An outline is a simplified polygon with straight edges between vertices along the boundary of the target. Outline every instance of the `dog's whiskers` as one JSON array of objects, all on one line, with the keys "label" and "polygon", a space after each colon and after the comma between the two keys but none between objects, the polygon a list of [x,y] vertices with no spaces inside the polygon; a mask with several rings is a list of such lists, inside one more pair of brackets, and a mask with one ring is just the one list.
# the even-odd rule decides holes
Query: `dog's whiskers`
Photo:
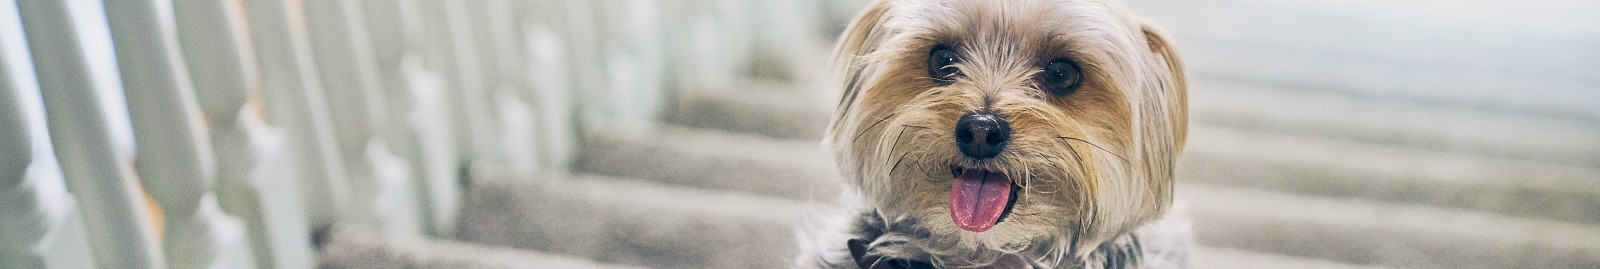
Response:
[{"label": "dog's whiskers", "polygon": [[906,156],[910,154],[909,151],[908,153],[902,154],[900,158],[894,162],[893,166],[891,166],[889,173],[890,174],[892,175],[895,170],[896,169],[900,166],[901,162],[903,162]]},{"label": "dog's whiskers", "polygon": [[[893,143],[891,143],[891,147],[889,151],[889,155],[891,156],[897,147],[900,140],[903,136],[905,132],[905,127],[902,127],[902,130],[896,135]],[[891,167],[890,173],[892,174],[895,167]],[[899,162],[900,161],[896,161],[895,166],[898,166]],[[887,164],[888,160],[885,160],[885,164]],[[902,161],[904,157],[903,154],[902,157]]]},{"label": "dog's whiskers", "polygon": [[1073,156],[1079,167],[1079,172],[1083,173],[1087,173],[1086,168],[1087,168],[1083,162],[1081,155],[1076,151],[1075,147],[1068,145],[1067,144],[1067,148]]},{"label": "dog's whiskers", "polygon": [[852,138],[851,142],[854,143],[857,141],[869,131],[876,126],[886,120],[893,117],[897,113],[892,113],[887,115],[881,119],[868,126],[868,127],[861,130],[860,133]]},{"label": "dog's whiskers", "polygon": [[[1064,177],[1070,177],[1070,171],[1069,171],[1059,163],[1052,161],[1046,161],[1045,164],[1048,165],[1057,171],[1060,171],[1060,175]],[[1043,159],[1054,159],[1064,161],[1066,161],[1062,158],[1047,154],[1040,153],[1036,155]],[[1060,186],[1056,186],[1056,189],[1052,190],[1037,190],[1041,193],[1055,193],[1061,191]],[[1048,182],[1055,182],[1048,179],[1044,179]]]},{"label": "dog's whiskers", "polygon": [[[1087,195],[1085,184],[1090,183],[1083,181],[1068,181],[1076,186],[1078,190],[1074,192],[1079,203],[1080,210],[1084,215],[1078,219],[1077,234],[1072,237],[1072,246],[1077,246],[1079,238],[1088,233],[1088,226],[1096,216],[1093,210],[1092,202]],[[1067,145],[1067,148],[1079,165],[1080,172],[1087,173],[1085,165],[1081,156],[1072,145]],[[1060,138],[1066,139],[1067,137],[1061,136]]]},{"label": "dog's whiskers", "polygon": [[1059,139],[1063,139],[1063,142],[1066,143],[1066,139],[1074,140],[1088,144],[1092,146],[1097,149],[1099,149],[1120,159],[1125,163],[1131,163],[1130,161],[1122,156],[1091,142],[1082,139],[1066,136],[1055,136]]},{"label": "dog's whiskers", "polygon": [[[923,174],[923,178],[929,181],[939,181],[938,179],[944,177],[937,177],[933,175],[933,174],[929,172],[929,165],[918,165],[918,170]],[[957,176],[952,173],[952,177]],[[933,170],[938,170],[937,168]]]},{"label": "dog's whiskers", "polygon": [[[941,176],[935,176],[934,173],[929,172],[931,165],[926,162],[919,161],[917,160],[925,159],[925,153],[921,153],[914,151],[907,151],[899,157],[902,161],[896,161],[896,167],[891,168],[891,172],[895,169],[897,169],[900,163],[905,159],[912,159],[911,163],[904,165],[907,167],[915,169],[915,172],[919,173],[923,176],[919,178],[929,181],[936,181],[940,178],[944,178]],[[913,154],[918,154],[918,156],[908,156]],[[936,171],[939,169],[932,169]]]}]

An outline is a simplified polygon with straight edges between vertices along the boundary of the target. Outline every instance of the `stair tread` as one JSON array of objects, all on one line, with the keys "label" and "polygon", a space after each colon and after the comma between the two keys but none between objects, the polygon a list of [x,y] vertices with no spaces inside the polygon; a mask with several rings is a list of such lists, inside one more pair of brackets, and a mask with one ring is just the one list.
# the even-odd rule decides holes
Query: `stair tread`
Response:
[{"label": "stair tread", "polygon": [[585,141],[577,165],[579,171],[712,189],[734,190],[797,199],[828,200],[839,192],[833,160],[816,141],[782,139],[720,130],[665,125],[645,137],[614,134],[593,134]]},{"label": "stair tread", "polygon": [[802,86],[783,82],[758,80],[745,83],[744,90],[727,92],[701,91],[687,91],[680,93],[678,107],[669,117],[668,122],[685,126],[723,130],[762,135],[779,138],[816,141],[820,139],[830,116],[831,95],[825,97],[817,91],[806,91],[796,88]]},{"label": "stair tread", "polygon": [[640,206],[686,212],[693,211],[729,217],[757,219],[764,222],[785,223],[796,221],[803,208],[800,201],[769,196],[745,193],[702,189],[595,175],[576,175],[570,181],[570,189],[576,190],[575,194],[591,198],[600,203],[613,203],[626,206]]},{"label": "stair tread", "polygon": [[324,248],[318,259],[321,268],[573,268],[618,269],[642,267],[602,263],[585,258],[502,247],[460,242],[388,238],[373,234],[356,232],[338,232]]},{"label": "stair tread", "polygon": [[1430,151],[1405,147],[1300,135],[1279,134],[1199,124],[1191,125],[1190,138],[1178,171],[1182,180],[1240,186],[1251,186],[1331,196],[1359,196],[1385,200],[1467,208],[1527,216],[1543,217],[1571,221],[1600,223],[1600,213],[1588,206],[1600,201],[1600,170],[1591,167],[1498,158],[1477,155]]},{"label": "stair tread", "polygon": [[1316,196],[1243,188],[1187,183],[1179,183],[1178,199],[1192,205],[1197,234],[1202,244],[1320,258],[1352,263],[1461,268],[1533,267],[1550,268],[1593,267],[1600,264],[1600,247],[1592,243],[1600,241],[1600,226],[1501,215],[1467,210],[1385,202],[1366,199]]},{"label": "stair tread", "polygon": [[1195,79],[1190,94],[1191,115],[1196,123],[1223,125],[1248,129],[1342,138],[1407,147],[1568,164],[1600,164],[1600,133],[1600,123],[1556,118],[1500,113],[1465,107],[1418,103],[1380,98],[1369,98],[1347,94],[1287,89],[1252,82],[1220,79]]},{"label": "stair tread", "polygon": [[754,268],[787,263],[795,251],[793,223],[798,222],[807,205],[800,201],[747,193],[704,189],[597,175],[576,175],[565,179],[542,181],[487,181],[474,186],[465,202],[461,238],[470,242],[508,246],[590,258],[605,262],[666,268]]},{"label": "stair tread", "polygon": [[1367,269],[1386,268],[1381,266],[1359,265],[1312,258],[1289,256],[1278,254],[1219,247],[1200,246],[1196,248],[1194,255],[1195,259],[1193,267],[1199,269],[1272,269],[1287,268],[1310,269]]}]

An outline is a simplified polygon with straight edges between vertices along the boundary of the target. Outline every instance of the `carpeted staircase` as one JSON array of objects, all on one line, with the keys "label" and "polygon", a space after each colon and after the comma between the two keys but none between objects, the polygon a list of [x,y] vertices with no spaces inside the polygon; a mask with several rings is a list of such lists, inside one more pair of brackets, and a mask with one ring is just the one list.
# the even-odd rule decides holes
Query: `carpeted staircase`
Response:
[{"label": "carpeted staircase", "polygon": [[[1496,9],[1491,1],[1429,1],[1458,7],[1438,10],[1422,3],[1386,4],[1386,0],[1291,4],[1256,0],[1212,0],[1208,1],[1129,1],[1130,6],[1171,30],[1191,68],[1191,125],[1188,145],[1180,162],[1178,199],[1188,207],[1200,247],[1196,260],[1198,268],[1600,268],[1600,100],[1600,54],[1592,27],[1578,28],[1537,14],[1597,23],[1595,17],[1558,15],[1600,11],[1600,4],[1547,0]],[[464,199],[458,243],[424,242],[384,243],[379,238],[335,237],[332,242],[371,246],[373,255],[420,265],[445,254],[532,257],[525,263],[582,266],[609,264],[657,268],[785,268],[796,253],[795,225],[809,212],[832,205],[840,189],[832,159],[818,144],[832,106],[825,100],[819,102],[812,82],[756,79],[728,92],[679,92],[668,115],[649,131],[593,133],[583,137],[573,173],[528,180],[475,176]],[[471,266],[510,265],[492,257]],[[417,245],[441,244],[441,253]]]}]

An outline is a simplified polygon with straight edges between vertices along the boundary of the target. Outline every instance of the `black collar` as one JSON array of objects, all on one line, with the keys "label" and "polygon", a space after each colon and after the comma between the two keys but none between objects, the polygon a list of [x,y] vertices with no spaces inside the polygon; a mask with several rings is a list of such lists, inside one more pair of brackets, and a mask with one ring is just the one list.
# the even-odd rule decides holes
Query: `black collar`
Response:
[{"label": "black collar", "polygon": [[847,241],[847,246],[856,264],[860,269],[930,269],[934,268],[930,263],[922,261],[918,261],[903,259],[887,258],[876,255],[868,255],[868,242],[857,239],[851,239]]}]

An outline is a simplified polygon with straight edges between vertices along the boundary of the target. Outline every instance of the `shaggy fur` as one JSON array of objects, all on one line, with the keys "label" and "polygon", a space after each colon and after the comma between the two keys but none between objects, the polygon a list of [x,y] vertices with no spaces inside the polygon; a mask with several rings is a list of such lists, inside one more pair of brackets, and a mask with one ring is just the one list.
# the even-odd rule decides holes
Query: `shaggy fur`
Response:
[{"label": "shaggy fur", "polygon": [[[888,268],[927,266],[938,267],[1079,268],[1185,267],[1189,238],[1186,221],[1172,212],[1174,162],[1184,143],[1187,122],[1184,72],[1174,50],[1159,30],[1110,0],[876,0],[851,23],[835,49],[834,67],[844,91],[824,142],[835,154],[848,187],[843,200],[848,212],[820,219],[804,231],[799,267],[854,268],[865,257]],[[954,167],[977,168],[1004,173],[1020,187],[1010,215],[985,232],[969,232],[951,222],[950,203]],[[992,111],[1011,124],[1011,143],[997,157],[979,160],[963,156],[952,137],[959,116],[978,110]],[[1074,94],[1054,95],[1034,83],[1044,64],[1065,57],[1080,66],[1084,81]],[[961,58],[961,77],[946,85],[929,78],[928,53],[936,46],[952,47]]]}]

